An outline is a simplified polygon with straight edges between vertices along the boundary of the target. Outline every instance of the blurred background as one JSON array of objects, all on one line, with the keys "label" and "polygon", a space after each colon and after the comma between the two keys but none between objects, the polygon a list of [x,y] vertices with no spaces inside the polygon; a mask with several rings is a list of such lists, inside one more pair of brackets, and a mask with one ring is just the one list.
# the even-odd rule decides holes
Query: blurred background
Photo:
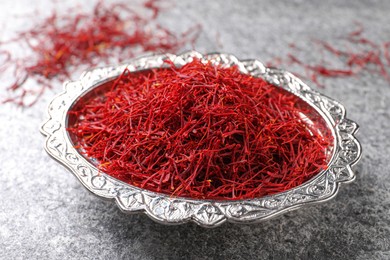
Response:
[{"label": "blurred background", "polygon": [[[291,70],[304,77],[306,82],[319,91],[340,101],[347,109],[349,118],[357,122],[361,127],[358,137],[363,147],[363,157],[356,167],[357,179],[351,184],[342,186],[336,198],[328,202],[288,213],[273,219],[252,225],[225,224],[214,229],[206,229],[193,224],[174,226],[164,226],[154,222],[144,215],[126,215],[120,212],[114,203],[103,201],[89,194],[72,174],[49,157],[43,150],[44,138],[38,131],[46,116],[46,107],[55,94],[62,90],[60,80],[54,81],[32,107],[21,107],[14,103],[0,104],[0,259],[231,259],[390,259],[390,132],[390,82],[386,75],[390,70],[387,60],[385,43],[390,41],[390,1],[339,1],[335,0],[317,1],[290,0],[278,1],[254,1],[219,0],[209,1],[160,1],[163,8],[154,22],[178,35],[197,25],[202,28],[194,41],[187,41],[175,51],[180,52],[193,48],[202,53],[217,51],[231,53],[242,59],[256,58],[268,64]],[[29,30],[54,12],[58,15],[74,15],[81,11],[89,13],[98,1],[52,1],[2,0],[0,4],[0,38],[2,42],[16,36],[19,31]],[[319,45],[319,41],[329,43],[338,48],[353,52],[378,49],[383,65],[378,71],[378,62],[370,64],[355,75],[346,77],[313,75],[313,71],[307,66],[325,64],[343,70],[345,63]],[[345,40],[346,36],[360,29],[365,38],[381,47],[376,47],[367,43],[353,44]],[[30,55],[26,45],[16,43],[7,46],[16,56]],[[141,14],[143,1],[121,1]],[[77,80],[85,66],[74,68],[68,78]],[[15,76],[11,72],[1,73],[2,82],[11,82]],[[1,87],[2,98],[6,98],[8,94],[6,87]],[[292,61],[291,56],[299,58],[306,66]],[[145,55],[149,51],[137,51],[136,55]],[[116,1],[101,1],[108,6]],[[31,86],[38,84],[33,78]]]}]

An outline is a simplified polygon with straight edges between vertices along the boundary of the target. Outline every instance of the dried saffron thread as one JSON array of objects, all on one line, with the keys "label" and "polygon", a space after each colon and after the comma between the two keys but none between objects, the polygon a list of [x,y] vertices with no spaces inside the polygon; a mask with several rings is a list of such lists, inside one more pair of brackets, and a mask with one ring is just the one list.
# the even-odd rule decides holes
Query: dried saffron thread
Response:
[{"label": "dried saffron thread", "polygon": [[[64,13],[76,13],[76,15],[60,15],[56,12],[29,30],[19,32],[15,38],[7,42],[1,42],[0,47],[10,44],[25,45],[32,52],[32,56],[21,58],[9,58],[6,65],[14,67],[13,73],[15,80],[7,89],[9,96],[2,102],[12,102],[24,106],[32,106],[47,88],[51,88],[54,79],[62,81],[69,78],[72,72],[83,65],[94,66],[99,63],[120,62],[124,59],[128,59],[146,52],[175,52],[188,43],[194,43],[200,31],[200,27],[196,26],[181,34],[177,34],[159,24],[156,20],[160,14],[161,8],[156,0],[149,0],[144,3],[142,14],[126,4],[120,3],[105,5],[102,1],[97,3],[91,13],[84,13],[77,11]],[[32,78],[38,82],[32,91],[25,86],[26,81]],[[117,54],[117,59],[113,59],[113,53]],[[26,100],[26,95],[31,96],[30,100]]]},{"label": "dried saffron thread", "polygon": [[[308,63],[297,57],[303,50],[299,49],[293,44],[289,45],[292,52],[288,54],[286,58],[277,57],[267,64],[272,66],[281,65],[291,66],[296,65],[305,71],[305,75],[300,76],[311,80],[319,86],[324,86],[318,78],[351,77],[366,72],[374,73],[381,76],[386,80],[390,82],[390,76],[389,71],[390,67],[389,42],[378,43],[363,36],[364,28],[361,24],[357,24],[357,29],[347,34],[339,42],[343,42],[350,46],[347,50],[340,49],[335,47],[329,42],[315,39],[313,42],[317,47],[319,53],[327,52],[331,57],[325,60],[325,54],[322,54],[320,63]],[[332,64],[331,60],[338,60],[342,64],[338,66],[327,65]],[[293,73],[298,75],[298,73]]]},{"label": "dried saffron thread", "polygon": [[111,88],[103,95],[98,95],[70,112],[78,121],[67,130],[72,134],[75,143],[82,146],[85,155],[98,161],[98,168],[111,176],[135,186],[175,196],[206,199],[244,199],[258,197],[283,191],[301,184],[313,177],[322,169],[326,168],[328,148],[331,142],[329,135],[326,131],[316,131],[317,127],[307,123],[302,115],[313,115],[313,109],[298,98],[284,90],[273,86],[261,79],[242,74],[235,67],[225,68],[196,60],[180,68],[173,67],[133,73],[127,70],[113,83]]}]

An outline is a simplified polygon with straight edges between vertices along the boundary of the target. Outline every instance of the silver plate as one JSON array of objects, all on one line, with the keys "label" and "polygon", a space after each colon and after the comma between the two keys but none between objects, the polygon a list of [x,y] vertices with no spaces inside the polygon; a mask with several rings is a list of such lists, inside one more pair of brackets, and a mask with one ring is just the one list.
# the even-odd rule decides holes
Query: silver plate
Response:
[{"label": "silver plate", "polygon": [[[267,68],[260,62],[256,60],[239,60],[234,56],[226,54],[211,54],[203,55],[193,51],[178,55],[168,54],[139,58],[122,65],[99,68],[85,72],[78,81],[64,83],[64,91],[53,99],[49,105],[48,110],[49,119],[42,125],[41,131],[46,137],[45,148],[48,154],[71,170],[80,181],[90,192],[104,199],[114,199],[119,208],[126,213],[144,212],[155,221],[165,224],[179,224],[191,221],[205,227],[215,227],[226,221],[237,223],[251,223],[261,221],[285,212],[311,204],[328,200],[336,195],[340,183],[354,181],[355,175],[351,168],[361,157],[361,146],[354,135],[359,127],[356,123],[346,118],[345,108],[338,102],[311,89],[300,80],[287,71],[271,68]],[[138,188],[127,184],[98,171],[98,169],[86,160],[73,146],[66,129],[67,125],[67,113],[78,98],[109,79],[118,76],[127,68],[132,71],[162,67],[165,60],[169,59],[178,67],[192,61],[194,57],[225,66],[236,65],[244,73],[263,78],[270,83],[285,89],[298,96],[315,108],[327,123],[333,134],[335,141],[332,157],[327,170],[321,172],[309,181],[297,187],[281,193],[248,200],[228,201],[199,200],[173,197]]]}]

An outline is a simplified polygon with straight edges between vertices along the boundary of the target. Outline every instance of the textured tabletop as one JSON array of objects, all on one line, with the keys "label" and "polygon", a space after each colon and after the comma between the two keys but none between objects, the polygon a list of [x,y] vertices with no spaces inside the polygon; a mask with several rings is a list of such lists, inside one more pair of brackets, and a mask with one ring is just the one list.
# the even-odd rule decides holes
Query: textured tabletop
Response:
[{"label": "textured tabletop", "polygon": [[[390,83],[378,75],[367,72],[355,77],[343,78],[328,78],[324,80],[325,87],[318,90],[340,101],[346,106],[349,117],[361,126],[358,136],[363,148],[363,156],[356,168],[357,178],[354,183],[342,186],[337,196],[331,201],[288,213],[271,220],[251,225],[224,224],[214,229],[206,229],[193,224],[174,226],[164,226],[154,222],[144,215],[126,215],[120,212],[113,202],[100,200],[87,192],[73,175],[47,155],[43,149],[44,138],[39,132],[39,128],[46,116],[46,105],[61,88],[59,84],[45,94],[33,108],[23,109],[11,104],[0,105],[0,259],[390,259]],[[302,54],[306,61],[314,60],[317,55],[309,45],[310,40],[315,38],[335,42],[344,33],[352,31],[357,21],[364,24],[366,37],[379,41],[390,40],[390,1],[304,1],[300,0],[270,1],[237,1],[233,0],[199,1],[182,0],[177,2],[161,15],[160,22],[179,32],[198,22],[204,27],[195,48],[201,52],[221,51],[231,53],[242,59],[253,57],[267,62],[274,57],[288,55],[288,43],[294,43],[304,50]],[[29,20],[20,18],[35,9],[47,15],[54,5],[48,0],[33,1],[21,0],[14,1],[3,0],[0,4],[0,24],[4,27],[1,37],[28,24]],[[76,1],[63,1],[62,6],[72,6]],[[83,6],[93,5],[94,1],[84,1]]]}]

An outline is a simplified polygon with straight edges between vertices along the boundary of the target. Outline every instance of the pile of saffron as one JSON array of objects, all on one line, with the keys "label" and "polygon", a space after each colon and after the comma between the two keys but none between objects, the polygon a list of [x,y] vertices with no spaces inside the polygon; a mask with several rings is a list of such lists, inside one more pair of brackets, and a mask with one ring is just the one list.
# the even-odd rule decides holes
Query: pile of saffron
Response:
[{"label": "pile of saffron", "polygon": [[[45,90],[53,87],[53,80],[61,82],[70,78],[72,73],[81,68],[88,68],[109,63],[117,63],[148,52],[160,53],[171,52],[176,52],[185,45],[194,43],[200,31],[200,26],[195,26],[180,34],[172,31],[158,23],[157,18],[162,10],[158,0],[149,0],[141,4],[118,3],[106,4],[102,1],[98,2],[90,13],[72,9],[59,13],[55,11],[48,17],[37,23],[31,28],[17,33],[13,39],[0,42],[0,74],[13,75],[14,80],[7,88],[7,97],[0,101],[4,103],[11,102],[23,107],[31,106],[36,103]],[[27,50],[26,56],[18,57],[10,51],[12,45],[16,45],[20,49]],[[28,80],[34,80],[30,87],[26,84]]]},{"label": "pile of saffron", "polygon": [[329,150],[332,140],[324,131],[316,131],[316,124],[309,124],[303,115],[312,116],[314,109],[292,94],[278,87],[271,85],[262,79],[243,74],[235,67],[226,68],[196,60],[179,68],[172,65],[168,68],[134,72],[124,71],[103,94],[97,94],[69,113],[77,119],[68,129],[76,146],[85,156],[98,162],[97,166],[101,171],[129,184],[152,191],[176,196],[200,199],[222,199],[233,200],[254,198],[285,191],[306,182],[326,167]]}]

